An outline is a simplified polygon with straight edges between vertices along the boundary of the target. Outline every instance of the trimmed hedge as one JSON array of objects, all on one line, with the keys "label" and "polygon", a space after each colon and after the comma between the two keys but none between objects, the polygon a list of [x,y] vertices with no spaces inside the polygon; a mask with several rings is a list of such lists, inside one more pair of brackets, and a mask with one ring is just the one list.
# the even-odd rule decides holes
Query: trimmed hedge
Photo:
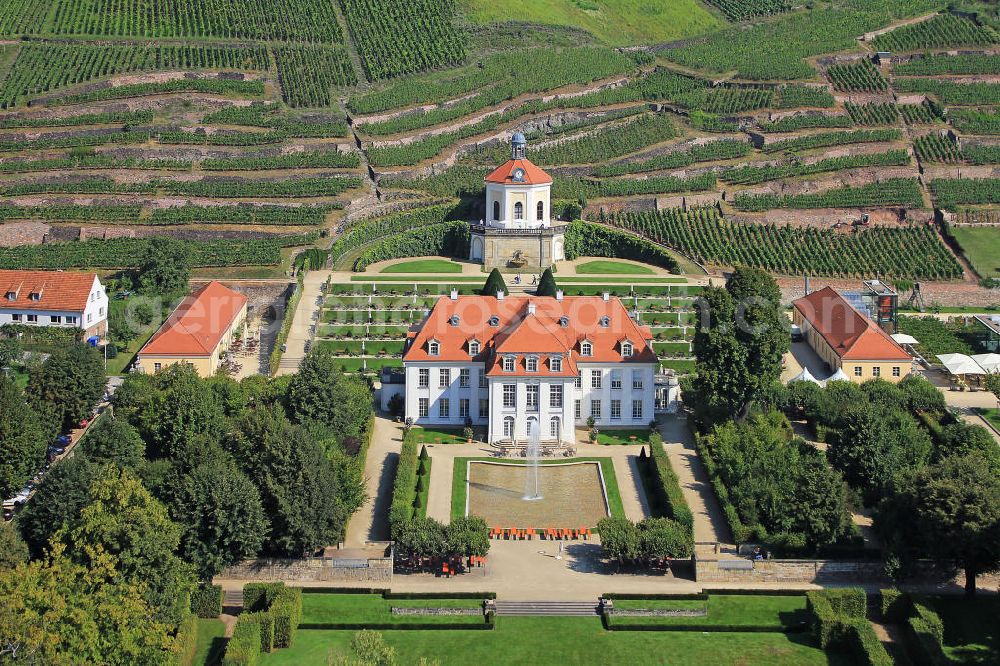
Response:
[{"label": "trimmed hedge", "polygon": [[241,614],[234,628],[232,636],[227,643],[225,653],[222,660],[222,666],[254,666],[259,662],[261,642],[261,626],[250,614]]},{"label": "trimmed hedge", "polygon": [[304,290],[304,280],[305,270],[298,272],[297,280],[292,293],[287,301],[283,316],[281,327],[270,356],[269,361],[269,367],[270,373],[273,377],[278,369],[281,357],[283,353],[282,349],[286,342],[289,335],[295,312],[300,301]]},{"label": "trimmed hedge", "polygon": [[414,504],[416,497],[417,469],[419,461],[417,443],[412,431],[407,433],[402,444],[397,466],[389,515],[390,533],[394,539],[399,526],[412,520],[414,515]]},{"label": "trimmed hedge", "polygon": [[751,527],[744,525],[735,506],[730,501],[728,490],[718,474],[714,460],[704,438],[699,434],[695,433],[694,441],[696,450],[707,472],[713,489],[734,539],[737,544],[756,540],[760,534]]},{"label": "trimmed hedge", "polygon": [[198,617],[192,613],[186,616],[179,626],[172,649],[173,663],[179,666],[190,666],[193,662],[197,650],[198,632]]},{"label": "trimmed hedge", "polygon": [[260,627],[259,634],[260,640],[259,651],[262,653],[268,653],[272,651],[274,644],[273,617],[267,611],[248,612],[241,614],[240,619],[246,618],[248,622],[255,622]]},{"label": "trimmed hedge", "polygon": [[866,666],[893,666],[893,661],[876,635],[866,616],[867,600],[865,592],[859,588],[846,588],[811,591],[806,594],[808,602],[807,606],[811,616],[811,627],[822,649],[836,650],[850,654],[856,663]]},{"label": "trimmed hedge", "polygon": [[356,272],[364,271],[370,264],[385,260],[407,257],[437,255],[467,257],[469,252],[470,234],[469,225],[463,221],[449,221],[415,228],[378,240],[367,247],[354,262],[352,270]]},{"label": "trimmed hedge", "polygon": [[213,618],[217,617],[222,613],[223,603],[223,593],[221,585],[202,585],[192,591],[191,596],[191,611],[201,618]]},{"label": "trimmed hedge", "polygon": [[913,616],[909,618],[904,626],[912,649],[914,660],[919,666],[936,666],[951,663],[943,649],[944,626],[940,616],[924,602],[913,599]]},{"label": "trimmed hedge", "polygon": [[880,605],[882,616],[886,622],[895,623],[905,623],[908,617],[912,614],[913,610],[912,600],[909,595],[894,588],[880,590]]},{"label": "trimmed hedge", "polygon": [[285,588],[280,590],[268,612],[273,622],[273,648],[286,648],[291,646],[297,631],[302,614],[302,591],[298,588]]},{"label": "trimmed hedge", "polygon": [[273,602],[282,588],[284,588],[284,583],[280,582],[257,582],[245,584],[243,588],[243,606],[245,611],[255,612],[267,610]]},{"label": "trimmed hedge", "polygon": [[565,233],[565,258],[570,260],[583,256],[618,258],[635,260],[664,268],[675,274],[680,274],[679,264],[668,251],[647,240],[626,232],[603,225],[577,220],[570,224]]},{"label": "trimmed hedge", "polygon": [[667,454],[662,445],[662,438],[658,432],[650,435],[650,456],[648,463],[656,501],[663,507],[667,517],[676,521],[684,526],[693,534],[693,515],[683,496],[678,477],[672,468]]}]

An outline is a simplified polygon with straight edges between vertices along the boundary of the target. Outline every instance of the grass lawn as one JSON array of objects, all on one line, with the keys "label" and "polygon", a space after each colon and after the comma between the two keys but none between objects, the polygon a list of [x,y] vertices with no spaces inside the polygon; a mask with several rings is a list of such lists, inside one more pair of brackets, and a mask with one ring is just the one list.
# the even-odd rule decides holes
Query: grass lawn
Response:
[{"label": "grass lawn", "polygon": [[643,264],[622,261],[606,260],[596,260],[580,264],[576,266],[576,274],[608,274],[612,275],[625,274],[652,275],[654,271]]},{"label": "grass lawn", "polygon": [[[401,625],[412,624],[468,622],[470,624],[481,624],[485,621],[481,615],[469,616],[392,615],[390,607],[436,607],[459,608],[481,608],[481,599],[385,599],[379,594],[359,594],[303,593],[302,624],[328,624],[333,623],[356,624],[373,624],[396,623]],[[302,630],[310,633],[315,630]]]},{"label": "grass lawn", "polygon": [[[604,445],[623,445],[634,444],[641,445],[649,443],[649,432],[648,428],[641,429],[599,430],[597,443]],[[635,435],[635,441],[629,438]]]},{"label": "grass lawn", "polygon": [[159,322],[155,321],[151,325],[143,327],[138,333],[137,338],[130,342],[126,348],[120,349],[116,358],[108,358],[106,373],[109,376],[116,376],[125,374],[127,367],[131,364],[138,352],[149,340],[159,327]]},{"label": "grass lawn", "polygon": [[433,444],[452,444],[467,443],[463,433],[464,429],[456,428],[427,428],[414,426],[411,431],[412,434],[418,443]]},{"label": "grass lawn", "polygon": [[708,601],[694,600],[659,600],[615,599],[615,609],[701,609],[707,607],[708,615],[699,617],[613,617],[612,623],[631,624],[692,626],[740,626],[767,627],[777,631],[787,627],[799,627],[809,622],[805,596],[719,595],[710,595]]},{"label": "grass lawn", "polygon": [[978,408],[977,411],[979,413],[996,428],[1000,429],[1000,409],[994,408]]},{"label": "grass lawn", "polygon": [[[470,632],[458,630],[424,631],[395,630],[382,632],[387,643],[396,648],[400,665],[416,664],[421,657],[440,662],[441,666],[475,664],[501,664],[543,666],[565,666],[569,664],[668,664],[672,666],[729,666],[753,664],[772,666],[848,666],[850,657],[825,653],[813,645],[808,634],[696,632],[612,632],[603,630],[599,618],[500,617],[495,630]],[[329,656],[353,656],[349,644],[356,632],[304,630],[297,633],[293,647],[263,655],[260,663],[270,665],[324,665]]]},{"label": "grass lawn", "polygon": [[198,636],[196,652],[192,664],[196,666],[211,666],[221,663],[222,656],[225,648],[226,641],[224,637],[225,625],[220,619],[212,619],[198,618]]},{"label": "grass lawn", "polygon": [[963,597],[933,597],[930,604],[940,615],[944,624],[944,652],[957,664],[1000,664],[1000,625],[997,620],[1000,615],[1000,598],[983,596],[973,599],[967,599]]},{"label": "grass lawn", "polygon": [[637,277],[633,278],[609,277],[600,276],[596,277],[564,276],[556,276],[557,283],[589,283],[612,284],[659,284],[682,283],[686,282],[686,278],[680,277]]},{"label": "grass lawn", "polygon": [[447,273],[462,273],[462,265],[443,259],[424,259],[403,262],[390,265],[383,268],[378,272],[383,273],[403,273],[424,274]]},{"label": "grass lawn", "polygon": [[960,227],[956,226],[951,228],[951,233],[959,243],[965,255],[976,272],[982,277],[1000,277],[1000,229],[993,227]]},{"label": "grass lawn", "polygon": [[[599,457],[578,457],[566,459],[540,460],[540,464],[564,464],[570,462],[596,462],[600,464],[606,490],[608,503],[612,516],[625,516],[624,509],[612,459]],[[452,508],[451,515],[453,519],[462,517],[465,511],[467,490],[467,462],[472,461],[498,462],[498,459],[485,457],[456,457],[454,463],[452,486]],[[526,460],[506,459],[501,459],[503,463],[519,464],[526,464]]]},{"label": "grass lawn", "polygon": [[696,0],[547,0],[543,2],[533,2],[529,0],[511,0],[501,3],[484,0],[459,0],[459,10],[466,18],[475,23],[507,22],[511,21],[583,28],[606,43],[616,46],[669,41],[705,33],[723,25],[722,20]]},{"label": "grass lawn", "polygon": [[[412,288],[412,282],[422,283],[433,282],[466,282],[485,283],[486,276],[466,276],[422,275],[413,279],[408,286]],[[349,277],[351,282],[399,282],[402,278],[398,276],[366,275],[357,275]]]}]

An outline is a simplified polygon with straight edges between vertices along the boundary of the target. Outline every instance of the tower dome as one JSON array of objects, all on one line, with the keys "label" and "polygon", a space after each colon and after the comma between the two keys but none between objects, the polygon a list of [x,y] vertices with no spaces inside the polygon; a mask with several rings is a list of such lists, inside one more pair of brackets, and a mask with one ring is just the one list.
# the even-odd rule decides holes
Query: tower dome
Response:
[{"label": "tower dome", "polygon": [[511,140],[512,150],[512,159],[517,160],[521,160],[525,159],[525,154],[527,142],[523,133],[518,132],[513,135]]}]

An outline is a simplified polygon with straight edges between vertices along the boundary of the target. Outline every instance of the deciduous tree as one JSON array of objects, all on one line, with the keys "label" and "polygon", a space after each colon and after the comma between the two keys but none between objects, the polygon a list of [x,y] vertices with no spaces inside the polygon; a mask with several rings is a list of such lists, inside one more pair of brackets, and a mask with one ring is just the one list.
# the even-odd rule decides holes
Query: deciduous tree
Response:
[{"label": "deciduous tree", "polygon": [[127,422],[110,414],[105,414],[91,427],[81,445],[89,459],[98,463],[113,463],[123,469],[137,469],[144,460],[146,446],[137,430]]},{"label": "deciduous tree", "polygon": [[36,409],[49,410],[63,430],[76,427],[80,421],[90,416],[91,410],[103,394],[106,380],[102,359],[95,349],[82,344],[70,344],[56,349],[46,361],[32,371],[27,388],[28,399]]},{"label": "deciduous tree", "polygon": [[262,545],[268,526],[263,510],[258,489],[237,467],[230,459],[214,459],[197,467],[183,479],[177,500],[171,507],[171,513],[182,529],[180,553],[185,560],[194,564],[201,580],[208,581],[225,567],[257,554]]},{"label": "deciduous tree", "polygon": [[42,556],[56,532],[76,519],[80,511],[89,501],[89,489],[99,470],[98,466],[88,460],[84,454],[78,454],[61,462],[47,474],[32,499],[17,517],[17,524],[33,556],[37,558]]},{"label": "deciduous tree", "polygon": [[966,594],[973,595],[976,591],[976,575],[1000,570],[1000,480],[980,454],[974,453],[969,455],[948,457],[939,464],[927,467],[908,477],[895,497],[889,499],[880,509],[877,526],[894,546],[907,551],[910,557],[929,557],[957,569],[964,569]]},{"label": "deciduous tree", "polygon": [[152,239],[147,252],[138,270],[138,279],[142,292],[149,294],[179,294],[187,291],[192,262],[191,245],[168,237],[160,236]]},{"label": "deciduous tree", "polygon": [[7,375],[0,374],[0,497],[6,499],[21,489],[38,471],[44,464],[47,448],[47,434],[34,410],[28,405],[22,392]]}]

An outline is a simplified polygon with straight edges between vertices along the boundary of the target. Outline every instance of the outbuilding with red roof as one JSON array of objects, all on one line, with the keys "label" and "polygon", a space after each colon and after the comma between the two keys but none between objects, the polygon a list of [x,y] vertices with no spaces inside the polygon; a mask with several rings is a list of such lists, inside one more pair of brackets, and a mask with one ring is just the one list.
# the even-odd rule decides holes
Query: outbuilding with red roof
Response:
[{"label": "outbuilding with red roof", "polygon": [[234,338],[239,336],[246,320],[248,300],[245,295],[214,281],[200,287],[182,301],[164,323],[140,351],[137,357],[137,370],[152,373],[178,363],[190,365],[203,377],[210,377],[216,373]]},{"label": "outbuilding with red roof", "polygon": [[826,287],[809,294],[793,302],[793,322],[801,327],[806,341],[834,372],[841,368],[850,380],[857,382],[879,377],[894,383],[907,376],[912,370],[912,357],[870,318],[853,307],[849,301],[831,287]]}]

